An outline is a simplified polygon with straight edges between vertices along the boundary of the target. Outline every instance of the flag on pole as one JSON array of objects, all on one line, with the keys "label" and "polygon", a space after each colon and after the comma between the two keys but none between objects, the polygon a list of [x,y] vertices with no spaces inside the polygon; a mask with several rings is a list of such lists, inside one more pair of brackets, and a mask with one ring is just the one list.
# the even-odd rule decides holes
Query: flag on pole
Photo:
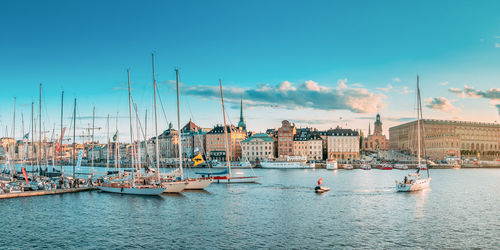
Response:
[{"label": "flag on pole", "polygon": [[29,137],[29,132],[27,133],[23,136],[23,139],[28,139]]},{"label": "flag on pole", "polygon": [[196,166],[204,162],[204,160],[201,154],[202,153],[197,153],[199,154],[195,156],[192,160],[194,163],[193,167],[194,166]]},{"label": "flag on pole", "polygon": [[318,186],[320,186],[322,184],[323,180],[322,178],[319,178],[318,182]]},{"label": "flag on pole", "polygon": [[116,142],[118,134],[117,135],[118,131],[116,131],[113,137],[113,141]]}]

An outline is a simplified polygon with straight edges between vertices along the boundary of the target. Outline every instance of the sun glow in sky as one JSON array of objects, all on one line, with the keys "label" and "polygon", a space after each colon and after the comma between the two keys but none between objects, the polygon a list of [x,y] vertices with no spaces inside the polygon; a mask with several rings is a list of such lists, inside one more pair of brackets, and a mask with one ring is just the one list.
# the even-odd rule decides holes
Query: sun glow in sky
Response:
[{"label": "sun glow in sky", "polygon": [[0,10],[0,134],[5,135],[6,126],[11,129],[14,97],[18,98],[16,124],[25,122],[25,132],[31,119],[31,101],[37,105],[39,84],[43,83],[43,122],[46,130],[59,127],[61,91],[65,90],[64,125],[69,127],[74,97],[78,102],[78,127],[87,127],[95,105],[100,136],[105,130],[107,114],[120,117],[119,129],[128,135],[127,68],[131,69],[132,93],[142,121],[148,109],[148,133],[152,135],[152,79],[151,52],[156,54],[156,70],[163,107],[159,111],[161,131],[166,128],[168,122],[176,122],[174,69],[179,67],[182,84],[181,107],[183,124],[190,119],[204,128],[223,122],[217,80],[222,79],[230,120],[235,125],[239,118],[239,99],[243,96],[245,108],[244,112],[248,128],[254,132],[280,126],[280,120],[287,119],[302,127],[310,126],[322,129],[339,126],[367,130],[376,113],[380,112],[385,129],[415,117],[416,74],[420,75],[425,118],[500,122],[500,26],[500,1],[208,1],[3,1]]}]

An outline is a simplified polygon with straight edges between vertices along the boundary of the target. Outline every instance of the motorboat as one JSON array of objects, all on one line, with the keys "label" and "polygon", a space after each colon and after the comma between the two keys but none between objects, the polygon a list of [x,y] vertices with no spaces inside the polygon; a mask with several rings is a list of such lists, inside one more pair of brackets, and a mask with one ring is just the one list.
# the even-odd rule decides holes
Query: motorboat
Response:
[{"label": "motorboat", "polygon": [[317,186],[315,188],[315,192],[318,193],[324,193],[330,191],[330,188],[329,187]]}]

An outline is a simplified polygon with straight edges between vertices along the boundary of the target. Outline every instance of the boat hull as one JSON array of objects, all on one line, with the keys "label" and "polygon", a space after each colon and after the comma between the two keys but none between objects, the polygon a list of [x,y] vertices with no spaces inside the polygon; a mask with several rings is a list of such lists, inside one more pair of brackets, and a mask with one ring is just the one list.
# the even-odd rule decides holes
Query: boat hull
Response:
[{"label": "boat hull", "polygon": [[231,177],[227,176],[216,176],[212,178],[214,182],[220,184],[242,183],[257,183],[260,179],[262,177],[258,176],[240,176],[236,177],[232,176]]},{"label": "boat hull", "polygon": [[207,188],[213,181],[212,179],[206,178],[204,179],[198,179],[188,180],[187,183],[185,190],[201,190]]},{"label": "boat hull", "polygon": [[133,187],[129,188],[121,187],[99,186],[98,186],[98,189],[105,192],[114,193],[126,194],[139,195],[159,195],[163,193],[166,188],[141,188]]},{"label": "boat hull", "polygon": [[261,167],[267,169],[311,169],[315,168],[315,164],[314,163],[310,164],[298,162],[261,162]]},{"label": "boat hull", "polygon": [[429,187],[431,178],[428,178],[424,179],[417,180],[413,183],[411,184],[397,183],[396,186],[396,190],[399,192],[407,192],[420,191],[425,189]]},{"label": "boat hull", "polygon": [[188,183],[186,182],[166,182],[162,184],[162,187],[167,188],[162,192],[165,193],[179,193],[183,191],[187,187]]}]

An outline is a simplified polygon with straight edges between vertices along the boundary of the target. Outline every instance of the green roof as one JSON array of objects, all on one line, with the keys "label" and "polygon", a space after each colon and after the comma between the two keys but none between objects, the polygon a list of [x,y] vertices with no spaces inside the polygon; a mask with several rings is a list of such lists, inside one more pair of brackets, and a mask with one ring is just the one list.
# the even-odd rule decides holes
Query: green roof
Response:
[{"label": "green roof", "polygon": [[260,139],[264,141],[268,141],[266,142],[272,141],[270,142],[274,141],[268,134],[262,133],[258,133],[250,137],[245,140],[241,141],[244,142],[250,142],[256,139]]}]

